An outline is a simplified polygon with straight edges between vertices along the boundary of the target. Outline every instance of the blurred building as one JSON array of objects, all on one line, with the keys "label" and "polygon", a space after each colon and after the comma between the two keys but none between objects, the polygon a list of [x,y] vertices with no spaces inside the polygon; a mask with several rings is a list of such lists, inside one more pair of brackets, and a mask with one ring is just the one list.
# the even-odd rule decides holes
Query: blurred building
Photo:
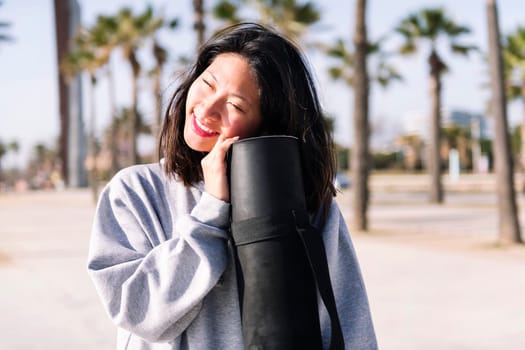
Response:
[{"label": "blurred building", "polygon": [[[486,164],[487,162],[486,155],[482,154],[480,140],[492,138],[492,128],[487,118],[482,114],[464,110],[454,109],[442,111],[442,127],[458,127],[466,131],[470,137],[470,142],[466,139],[459,139],[453,144],[442,143],[440,152],[444,162],[448,159],[451,148],[459,148],[460,152],[461,167],[471,167],[476,171],[481,171],[487,168]],[[419,111],[406,112],[402,120],[402,134],[395,140],[394,145],[403,155],[404,164],[407,169],[418,169],[425,168],[427,147],[430,133],[429,117],[427,113],[423,113]]]},{"label": "blurred building", "polygon": [[482,114],[461,110],[451,110],[443,113],[442,120],[442,126],[446,127],[449,126],[457,126],[469,130],[471,134],[473,139],[490,139],[492,136],[490,127],[486,117]]},{"label": "blurred building", "polygon": [[[444,127],[451,126],[459,127],[468,131],[471,139],[470,146],[463,147],[463,152],[460,151],[462,147],[458,147],[460,152],[460,161],[462,165],[471,163],[471,167],[474,172],[480,172],[484,173],[488,171],[489,165],[489,160],[488,155],[482,153],[480,140],[492,139],[492,128],[486,117],[482,114],[461,110],[452,110],[443,114],[442,124]],[[470,148],[471,154],[471,161],[468,160],[467,148]]]},{"label": "blurred building", "polygon": [[[482,114],[464,110],[454,109],[442,111],[442,127],[457,126],[469,130],[474,139],[492,139],[492,134],[491,127],[486,117]],[[410,111],[405,114],[402,119],[402,134],[407,135],[417,135],[426,142],[428,139],[430,130],[428,113],[423,113],[419,111]]]}]

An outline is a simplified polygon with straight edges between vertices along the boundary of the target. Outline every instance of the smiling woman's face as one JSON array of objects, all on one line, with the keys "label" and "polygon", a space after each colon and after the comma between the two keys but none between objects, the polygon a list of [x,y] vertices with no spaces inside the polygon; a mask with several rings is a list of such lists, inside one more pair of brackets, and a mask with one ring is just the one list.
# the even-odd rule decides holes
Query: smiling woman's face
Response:
[{"label": "smiling woman's face", "polygon": [[206,70],[194,81],[189,90],[186,102],[186,113],[184,131],[185,142],[194,150],[207,152],[212,149],[220,135],[227,139],[236,136],[243,138],[255,136],[261,124],[262,119],[260,109],[260,102],[259,89],[256,78],[245,59],[240,55],[232,53],[225,53],[217,56]]}]

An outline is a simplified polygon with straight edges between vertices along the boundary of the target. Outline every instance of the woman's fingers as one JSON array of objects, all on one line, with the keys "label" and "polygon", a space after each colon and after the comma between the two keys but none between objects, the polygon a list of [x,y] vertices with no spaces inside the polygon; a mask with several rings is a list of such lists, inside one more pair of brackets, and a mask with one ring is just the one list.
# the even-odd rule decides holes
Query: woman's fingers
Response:
[{"label": "woman's fingers", "polygon": [[228,150],[231,145],[239,139],[239,137],[237,136],[230,138],[225,138],[221,135],[220,135],[214,147],[211,152],[216,151],[217,155],[221,154],[225,157]]},{"label": "woman's fingers", "polygon": [[229,201],[229,192],[226,167],[226,153],[233,143],[239,139],[239,137],[225,138],[221,135],[218,138],[216,143],[210,152],[202,159],[201,164],[203,169],[203,173],[206,192],[224,201]]}]

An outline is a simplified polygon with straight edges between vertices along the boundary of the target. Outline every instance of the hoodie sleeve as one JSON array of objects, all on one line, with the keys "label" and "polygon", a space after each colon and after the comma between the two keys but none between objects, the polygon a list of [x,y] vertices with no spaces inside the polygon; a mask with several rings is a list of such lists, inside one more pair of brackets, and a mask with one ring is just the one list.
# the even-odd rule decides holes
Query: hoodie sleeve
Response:
[{"label": "hoodie sleeve", "polygon": [[[330,276],[338,313],[345,341],[345,349],[374,350],[378,348],[366,291],[356,254],[344,219],[335,201],[333,201],[322,231],[329,269]],[[320,315],[322,328],[324,342],[324,348],[328,348],[330,331],[330,319],[324,308],[320,308]]]},{"label": "hoodie sleeve", "polygon": [[[88,257],[88,271],[102,300],[106,312],[117,326],[127,330],[150,342],[165,342],[175,339],[185,330],[199,312],[203,299],[216,284],[226,267],[228,258],[227,247],[228,236],[226,230],[229,218],[229,205],[205,193],[189,213],[180,215],[174,220],[173,233],[162,232],[166,225],[159,224],[158,211],[148,193],[139,186],[131,186],[122,180],[114,179],[103,191],[96,209]],[[174,237],[169,239],[161,239],[157,237]]]}]

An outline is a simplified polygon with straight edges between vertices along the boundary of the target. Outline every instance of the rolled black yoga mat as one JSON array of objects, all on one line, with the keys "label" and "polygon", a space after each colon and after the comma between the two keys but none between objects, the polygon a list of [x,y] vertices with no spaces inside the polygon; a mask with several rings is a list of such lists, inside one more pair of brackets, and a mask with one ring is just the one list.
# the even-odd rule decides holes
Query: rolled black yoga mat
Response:
[{"label": "rolled black yoga mat", "polygon": [[[289,136],[264,136],[242,140],[233,144],[228,155],[228,163],[232,212],[231,229],[236,248],[244,343],[247,349],[323,349],[319,321],[317,299],[317,287],[332,319],[332,349],[343,349],[342,338],[328,275],[325,252],[320,234],[310,226],[306,205],[302,177],[299,139]],[[330,294],[328,304],[325,299],[326,294]]]}]

